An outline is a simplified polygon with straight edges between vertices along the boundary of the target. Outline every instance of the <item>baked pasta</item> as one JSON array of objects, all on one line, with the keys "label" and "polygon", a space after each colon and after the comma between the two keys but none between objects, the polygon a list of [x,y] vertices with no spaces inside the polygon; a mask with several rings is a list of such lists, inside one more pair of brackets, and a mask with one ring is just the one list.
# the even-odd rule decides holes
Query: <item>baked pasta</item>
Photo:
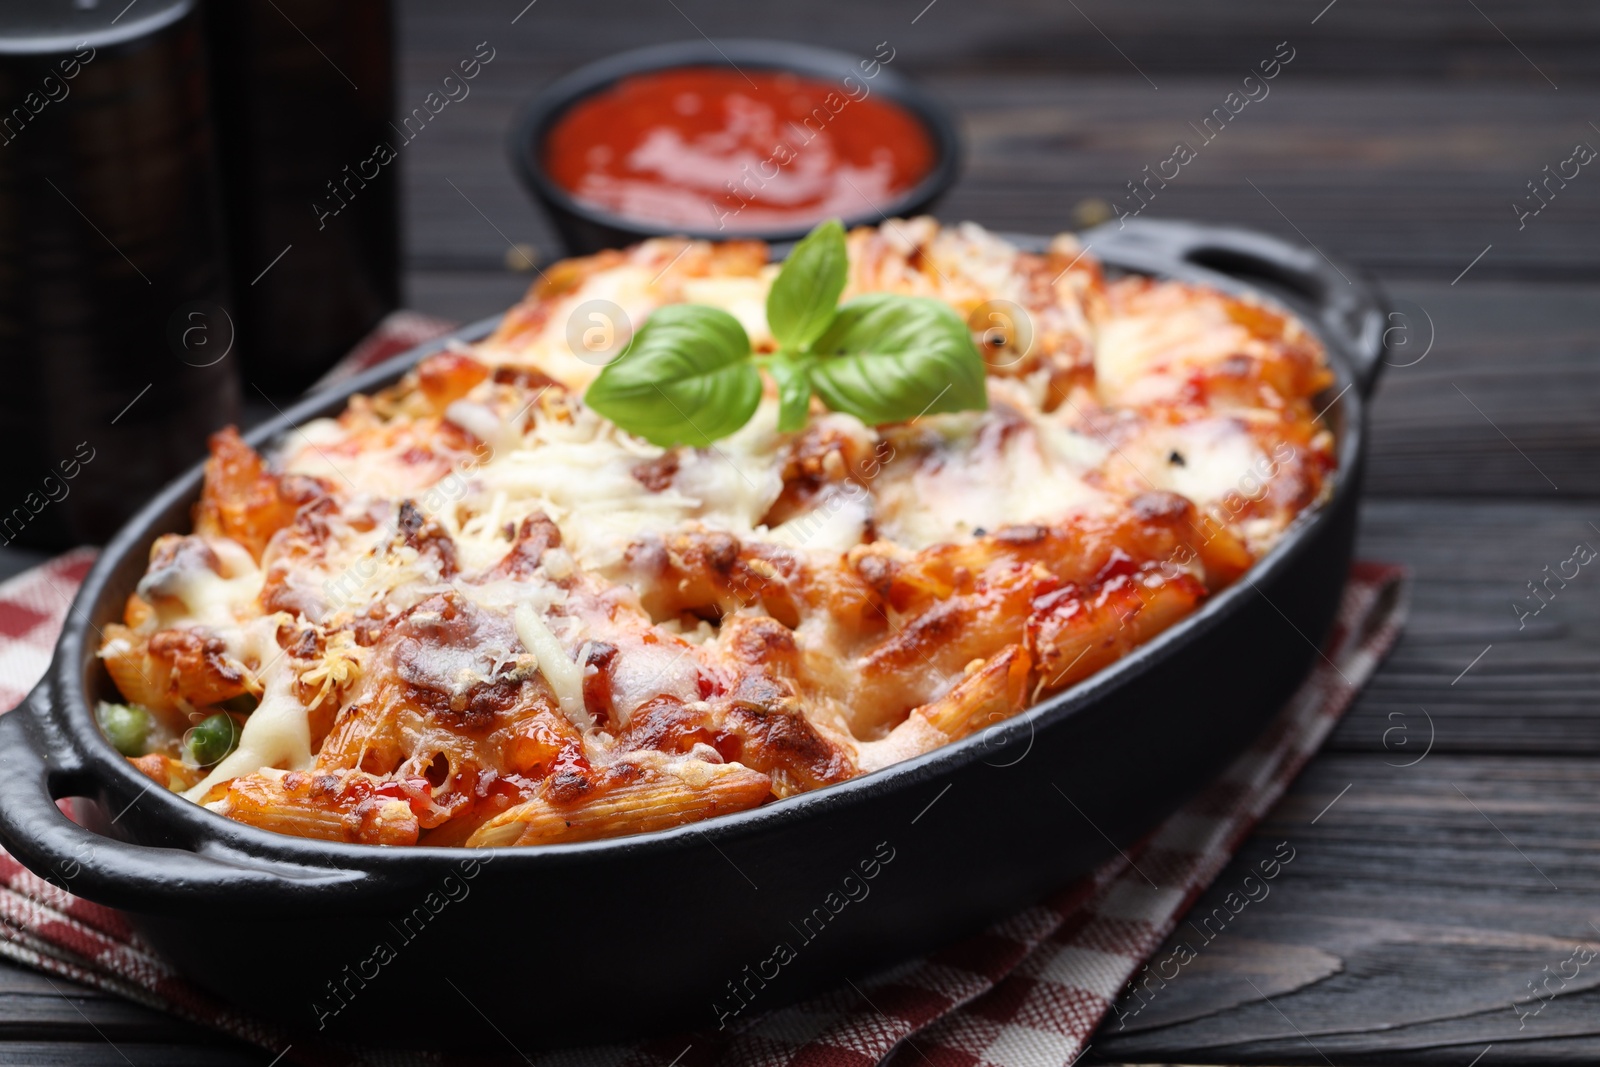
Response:
[{"label": "baked pasta", "polygon": [[555,265],[484,341],[428,356],[396,385],[292,432],[265,457],[228,430],[214,436],[192,534],[161,536],[121,624],[106,627],[100,657],[127,703],[99,707],[106,734],[153,781],[233,820],[297,836],[382,845],[528,846],[646,832],[754,807],[871,772],[990,727],[1115,661],[1239,578],[1323,492],[1334,463],[1334,438],[1316,417],[1316,397],[1332,380],[1317,339],[1274,307],[1192,284],[1106,275],[1069,235],[1035,255],[974,227],[919,218],[849,233],[846,295],[881,292],[936,298],[967,319],[986,366],[987,408],[873,426],[814,401],[804,429],[779,433],[773,383],[745,427],[707,447],[657,447],[600,416],[582,400],[601,367],[568,339],[574,310],[604,299],[638,324],[661,306],[690,301],[731,311],[758,352],[773,348],[763,303],[775,272],[763,243],[660,239]]}]

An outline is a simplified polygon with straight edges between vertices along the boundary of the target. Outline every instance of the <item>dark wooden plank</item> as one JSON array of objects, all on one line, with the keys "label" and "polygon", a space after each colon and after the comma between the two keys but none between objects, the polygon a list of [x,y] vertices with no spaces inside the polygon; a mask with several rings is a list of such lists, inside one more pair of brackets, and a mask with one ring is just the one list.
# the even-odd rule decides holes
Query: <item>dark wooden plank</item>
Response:
[{"label": "dark wooden plank", "polygon": [[[1151,216],[1189,218],[1255,227],[1313,243],[1325,252],[1386,275],[1452,280],[1489,244],[1495,246],[1472,270],[1472,278],[1591,274],[1597,261],[1583,243],[1600,223],[1600,181],[1585,183],[1584,171],[1521,229],[1510,205],[1547,164],[1555,167],[1568,157],[1575,142],[1598,140],[1588,121],[1597,99],[1581,85],[1563,93],[1500,85],[1403,87],[1390,82],[1353,84],[1316,78],[1291,64],[1271,84],[1271,94],[1245,108],[1207,143],[1196,130],[1239,80],[1169,80],[1156,93],[1138,81],[1014,75],[935,79],[931,83],[960,106],[972,152],[968,170],[939,211],[946,218],[972,218],[997,228],[1054,230],[1072,226],[1075,206],[1092,197],[1131,212],[1141,203],[1127,183],[1140,183]],[[1196,154],[1183,168],[1164,164],[1181,140]],[[1177,177],[1144,188],[1145,166]]]},{"label": "dark wooden plank", "polygon": [[[1577,87],[1549,98],[1530,88],[1489,85],[1399,91],[1394,84],[1353,86],[1304,76],[1291,65],[1274,81],[1271,95],[1247,107],[1208,144],[1194,131],[1235,85],[1235,79],[1169,81],[1159,93],[1127,79],[1003,75],[929,78],[929,85],[959,106],[971,151],[964,175],[937,211],[944,219],[972,219],[998,229],[1054,232],[1079,226],[1094,201],[1102,213],[1139,207],[1128,185],[1161,167],[1182,139],[1197,155],[1164,189],[1152,183],[1146,214],[1246,225],[1309,241],[1327,253],[1392,277],[1418,277],[1448,284],[1491,244],[1470,279],[1600,276],[1600,180],[1583,171],[1521,230],[1511,202],[1529,195],[1525,184],[1569,157],[1576,141],[1600,141],[1586,117],[1600,111],[1600,90]],[[538,87],[491,63],[462,102],[450,105],[398,152],[405,190],[407,258],[422,269],[498,269],[511,241],[555,248],[548,226],[512,175],[503,142],[517,107]],[[438,82],[432,70],[408,80],[400,99],[419,103]]]},{"label": "dark wooden plank", "polygon": [[406,301],[408,307],[463,324],[501,313],[521,298],[534,277],[531,273],[501,269],[473,271],[409,271],[405,280]]},{"label": "dark wooden plank", "polygon": [[[1575,142],[1600,139],[1588,122],[1600,109],[1600,87],[1577,81],[1558,93],[1541,81],[1418,85],[1385,79],[1331,80],[1308,62],[1329,44],[1296,37],[1294,61],[1270,84],[1270,95],[1247,107],[1207,144],[1194,131],[1257,59],[1230,65],[1228,75],[1163,74],[1158,92],[1132,69],[1109,75],[1064,62],[1039,71],[1000,55],[986,57],[981,73],[963,74],[947,63],[931,63],[921,77],[959,108],[971,149],[968,171],[939,210],[948,219],[971,218],[999,228],[1055,232],[1076,225],[1084,201],[1137,205],[1127,185],[1169,157],[1179,139],[1196,148],[1198,157],[1154,195],[1148,213],[1251,225],[1294,236],[1297,229],[1323,249],[1390,276],[1417,276],[1448,283],[1491,243],[1495,247],[1473,267],[1473,278],[1600,276],[1600,182],[1582,172],[1521,230],[1511,206],[1531,181],[1569,157]],[[497,51],[464,100],[449,106],[399,152],[406,190],[408,261],[424,269],[496,268],[512,240],[553,247],[549,231],[510,173],[503,141],[517,106],[555,76],[593,55],[630,44],[637,27],[682,18],[668,5],[639,7],[615,35],[560,31],[575,15],[555,2],[534,7],[513,29],[490,11],[440,24],[425,18],[404,31],[426,40],[408,51],[399,99],[402,112],[416,106],[458,59],[471,53],[481,33]],[[719,34],[755,24],[750,14],[718,19]],[[862,31],[858,51],[889,31]],[[916,45],[907,42],[904,69],[915,71]],[[958,4],[932,9],[920,27]],[[1261,47],[1258,59],[1273,55],[1275,38]],[[1433,46],[1415,41],[1419,55]]]},{"label": "dark wooden plank", "polygon": [[1287,5],[1264,0],[1231,3],[1148,0],[1133,6],[1110,0],[1081,0],[1074,6],[1043,0],[993,0],[980,4],[904,0],[891,4],[751,4],[730,0],[688,0],[672,5],[626,0],[543,0],[516,21],[527,0],[458,0],[446,6],[410,0],[402,6],[402,49],[414,61],[453,61],[449,50],[464,39],[503,39],[515,43],[521,61],[542,74],[624,48],[709,34],[715,38],[774,37],[860,51],[887,37],[906,50],[907,64],[917,70],[1022,70],[1125,74],[1137,67],[1152,75],[1228,71],[1251,67],[1262,51],[1288,36],[1316,40],[1322,47],[1306,63],[1317,74],[1351,77],[1498,79],[1549,87],[1540,71],[1562,86],[1600,76],[1592,46],[1600,35],[1600,14],[1579,0],[1520,5],[1508,0],[1484,0],[1477,7],[1446,0],[1424,0],[1398,7],[1375,0],[1317,0]]},{"label": "dark wooden plank", "polygon": [[1391,351],[1375,405],[1369,488],[1382,495],[1468,495],[1592,497],[1600,495],[1600,421],[1594,416],[1600,405],[1600,287],[1589,285],[1467,283],[1401,283],[1388,286],[1398,313],[1392,317]]},{"label": "dark wooden plank", "polygon": [[[1239,1063],[1465,1063],[1489,1044],[1483,1064],[1592,1062],[1600,1027],[1600,965],[1589,962],[1536,1014],[1539,1000],[1514,1009],[1512,1000],[1532,998],[1526,984],[1558,971],[1577,946],[1600,951],[1592,904],[1600,881],[1600,858],[1586,829],[1600,813],[1591,760],[1447,756],[1436,752],[1412,768],[1389,768],[1375,753],[1320,756],[1191,913],[1193,922],[1224,908],[1205,930],[1183,924],[1153,960],[1171,979],[1128,998],[1094,1041],[1093,1055],[1104,1061]],[[1245,877],[1284,840],[1295,850],[1293,860],[1237,914],[1223,903],[1229,891],[1245,892]],[[1189,966],[1164,965],[1182,942],[1196,954]]]},{"label": "dark wooden plank", "polygon": [[[0,1063],[88,1063],[261,1064],[271,1057],[224,1035],[108,993],[0,960]],[[82,1059],[52,1059],[41,1050],[59,1045]]]},{"label": "dark wooden plank", "polygon": [[1432,736],[1434,752],[1600,754],[1600,559],[1564,570],[1579,572],[1565,587],[1552,580],[1548,605],[1523,620],[1512,606],[1540,607],[1526,585],[1573,556],[1574,546],[1585,542],[1600,550],[1600,511],[1593,504],[1375,500],[1364,503],[1359,549],[1362,557],[1405,562],[1415,574],[1410,623],[1392,654],[1370,682],[1330,741],[1330,749],[1381,753],[1386,761],[1399,765],[1420,756]]},{"label": "dark wooden plank", "polygon": [[66,1040],[62,1041],[24,1041],[0,1043],[0,1065],[23,1067],[130,1067],[227,1067],[261,1067],[269,1061],[271,1055],[248,1049],[225,1049],[192,1044],[144,1043],[125,1042],[114,1045],[108,1042],[91,1040]]},{"label": "dark wooden plank", "polygon": [[[471,95],[451,105],[408,143],[396,142],[402,175],[405,257],[409,268],[433,271],[503,270],[508,249],[515,243],[532,243],[548,258],[560,245],[539,209],[514,178],[506,155],[505,137],[516,110],[531,93],[525,88],[496,89],[493,79],[503,74],[491,66],[480,76]],[[425,82],[403,98],[420,101],[433,84]]]}]

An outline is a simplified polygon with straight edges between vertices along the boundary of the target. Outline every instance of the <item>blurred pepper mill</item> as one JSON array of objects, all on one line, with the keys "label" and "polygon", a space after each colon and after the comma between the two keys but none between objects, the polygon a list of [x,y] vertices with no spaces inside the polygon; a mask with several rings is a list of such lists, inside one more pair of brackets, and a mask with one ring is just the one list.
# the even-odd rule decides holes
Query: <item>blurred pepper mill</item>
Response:
[{"label": "blurred pepper mill", "polygon": [[238,324],[246,390],[287,396],[304,390],[399,304],[398,174],[395,166],[358,174],[376,144],[392,140],[393,81],[392,18],[388,0],[210,0],[206,8]]},{"label": "blurred pepper mill", "polygon": [[206,435],[237,416],[239,387],[232,343],[203,39],[195,0],[144,0],[136,7],[117,0],[5,0],[0,3],[0,381],[0,416],[6,458],[0,464],[0,543],[55,547],[104,539],[167,480],[203,456]]}]

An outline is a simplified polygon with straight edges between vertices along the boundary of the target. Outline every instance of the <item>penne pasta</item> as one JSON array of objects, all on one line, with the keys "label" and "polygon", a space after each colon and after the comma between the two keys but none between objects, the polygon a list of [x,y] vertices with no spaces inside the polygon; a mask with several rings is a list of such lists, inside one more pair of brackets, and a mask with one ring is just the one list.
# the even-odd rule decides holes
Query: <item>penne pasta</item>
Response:
[{"label": "penne pasta", "polygon": [[[1315,336],[1277,309],[1200,286],[1135,277],[1112,278],[1068,235],[1031,254],[979,229],[921,218],[847,234],[843,299],[872,298],[817,321],[830,330],[864,308],[921,308],[944,332],[965,397],[906,419],[806,363],[810,401],[783,406],[774,373],[789,365],[763,309],[777,273],[762,243],[662,239],[550,266],[486,341],[434,351],[395,384],[310,423],[261,456],[230,429],[213,437],[192,533],[159,537],[121,625],[106,626],[100,660],[130,707],[106,706],[107,733],[151,780],[243,823],[286,834],[374,845],[517,846],[653,832],[825,788],[984,732],[1127,655],[1235,582],[1328,487],[1335,441],[1318,419],[1330,377]],[[739,368],[743,424],[716,404],[677,415],[723,427],[710,445],[692,448],[628,420],[628,387],[591,393],[603,364],[653,323],[708,322],[751,362]]]},{"label": "penne pasta", "polygon": [[757,806],[768,797],[772,786],[767,776],[738,765],[714,764],[689,759],[665,769],[628,768],[638,776],[614,785],[603,785],[574,803],[564,803],[555,797],[559,790],[551,788],[484,823],[465,843],[470,847],[493,847],[558,843],[649,832]]}]

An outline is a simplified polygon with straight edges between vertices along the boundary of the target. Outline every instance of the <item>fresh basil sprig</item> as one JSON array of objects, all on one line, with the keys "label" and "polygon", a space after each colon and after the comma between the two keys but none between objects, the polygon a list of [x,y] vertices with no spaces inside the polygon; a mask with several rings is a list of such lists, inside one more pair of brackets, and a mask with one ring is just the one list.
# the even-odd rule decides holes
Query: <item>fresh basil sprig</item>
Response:
[{"label": "fresh basil sprig", "polygon": [[834,411],[850,414],[871,425],[904,421],[928,414],[987,408],[985,365],[962,318],[951,307],[935,299],[874,292],[837,305],[847,279],[848,257],[843,226],[829,219],[797,244],[768,290],[767,322],[780,350],[768,357],[755,356],[740,322],[721,309],[693,304],[666,305],[653,313],[619,357],[606,366],[584,396],[587,405],[619,426],[662,447],[680,444],[704,446],[743,427],[758,407],[762,391],[759,367],[764,366],[779,389],[779,430],[792,433],[805,426],[813,393]]},{"label": "fresh basil sprig", "polygon": [[827,407],[854,415],[869,425],[906,420],[923,414],[985,409],[987,405],[985,366],[972,341],[966,322],[948,305],[936,299],[875,293],[858,296],[839,307],[827,330],[814,342],[809,378]]},{"label": "fresh basil sprig", "polygon": [[679,444],[705,446],[740,429],[756,411],[762,394],[761,377],[751,358],[750,341],[740,322],[726,311],[705,305],[677,304],[659,307],[632,339],[622,355],[607,365],[585,394],[586,404],[624,429],[663,447]]},{"label": "fresh basil sprig", "polygon": [[848,276],[848,257],[844,229],[838,220],[827,220],[794,246],[769,291],[766,310],[769,328],[782,349],[799,352],[811,345],[829,326]]}]

